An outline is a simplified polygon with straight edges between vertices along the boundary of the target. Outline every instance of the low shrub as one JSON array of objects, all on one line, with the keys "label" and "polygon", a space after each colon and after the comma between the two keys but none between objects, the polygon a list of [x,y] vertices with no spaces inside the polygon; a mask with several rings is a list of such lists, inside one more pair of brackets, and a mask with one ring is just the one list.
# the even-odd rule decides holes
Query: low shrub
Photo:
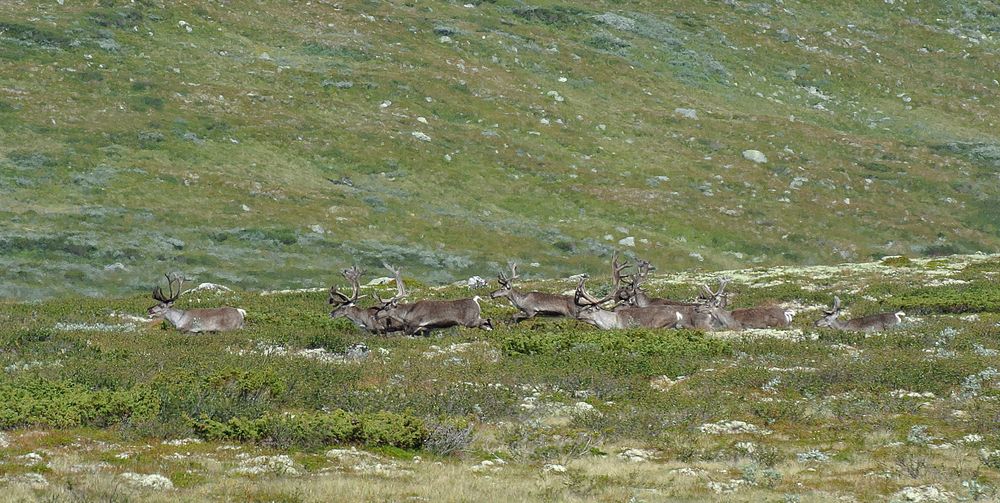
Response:
[{"label": "low shrub", "polygon": [[0,428],[6,429],[10,428],[34,426],[61,428],[84,426],[103,427],[127,422],[140,423],[154,419],[160,411],[160,402],[156,393],[144,387],[113,391],[104,390],[92,391],[72,383],[34,379],[0,385]]},{"label": "low shrub", "polygon": [[197,436],[209,440],[220,440],[259,443],[281,447],[294,446],[307,449],[316,449],[333,445],[358,444],[369,448],[386,446],[407,449],[420,448],[428,436],[428,431],[422,420],[411,415],[386,412],[366,414],[354,414],[339,409],[332,412],[268,413],[258,418],[234,417],[221,422],[204,415],[189,419],[190,425]]}]

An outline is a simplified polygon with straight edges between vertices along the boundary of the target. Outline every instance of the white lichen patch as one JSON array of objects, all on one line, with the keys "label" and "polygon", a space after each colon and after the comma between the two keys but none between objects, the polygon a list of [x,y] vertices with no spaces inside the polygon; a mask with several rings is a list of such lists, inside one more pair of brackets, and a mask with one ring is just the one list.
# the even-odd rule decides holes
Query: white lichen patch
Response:
[{"label": "white lichen patch", "polygon": [[628,462],[645,462],[653,460],[657,457],[658,453],[654,450],[650,450],[637,448],[628,448],[619,453],[619,458]]},{"label": "white lichen patch", "polygon": [[158,490],[170,490],[174,488],[172,481],[163,475],[157,474],[141,474],[130,472],[120,474],[121,478],[134,487],[145,489]]},{"label": "white lichen patch", "polygon": [[77,323],[59,322],[54,325],[54,329],[60,331],[84,331],[114,333],[128,333],[135,332],[138,328],[133,324],[116,324],[94,323]]},{"label": "white lichen patch", "polygon": [[269,474],[294,476],[300,473],[291,457],[283,455],[249,457],[241,461],[238,466],[230,470],[230,473],[246,475],[254,475]]},{"label": "white lichen patch", "polygon": [[715,423],[706,423],[701,425],[699,429],[702,433],[715,435],[730,434],[746,434],[769,435],[773,432],[771,431],[746,422],[735,420],[726,420]]}]

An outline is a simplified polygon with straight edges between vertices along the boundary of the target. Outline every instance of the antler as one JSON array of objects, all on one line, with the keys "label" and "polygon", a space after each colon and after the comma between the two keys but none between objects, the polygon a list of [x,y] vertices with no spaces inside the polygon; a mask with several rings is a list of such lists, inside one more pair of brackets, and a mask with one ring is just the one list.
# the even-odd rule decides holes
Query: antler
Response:
[{"label": "antler", "polygon": [[498,281],[501,285],[506,284],[512,284],[514,280],[518,279],[519,277],[516,272],[517,263],[512,261],[509,265],[511,269],[511,274],[508,278],[502,271],[498,273]]},{"label": "antler", "polygon": [[622,279],[622,272],[630,266],[627,260],[623,263],[619,263],[617,250],[613,252],[612,261],[612,278],[613,282],[612,289],[616,291],[620,287]]},{"label": "antler", "polygon": [[[156,286],[153,290],[152,295],[153,299],[165,304],[173,303],[179,296],[182,290],[183,278],[172,277],[170,274],[164,274],[168,281],[168,286],[169,296],[164,296],[160,286]],[[177,282],[177,293],[174,292],[174,283]]]},{"label": "antler", "polygon": [[651,263],[645,260],[639,259],[637,262],[637,271],[634,279],[632,283],[634,288],[639,288],[641,284],[646,278],[651,271],[655,270]]},{"label": "antler", "polygon": [[841,302],[839,298],[839,296],[835,296],[832,310],[826,311],[828,310],[824,310],[824,314],[831,315],[835,314],[840,311],[841,307],[840,306]]},{"label": "antler", "polygon": [[341,274],[351,283],[352,293],[349,297],[338,291],[337,286],[332,286],[330,290],[329,303],[342,305],[356,302],[360,295],[360,277],[364,274],[364,270],[359,270],[357,266],[353,266],[349,269],[344,269]]},{"label": "antler", "polygon": [[[598,306],[610,300],[614,297],[614,292],[602,299],[597,299],[587,292],[585,288],[585,282],[587,278],[586,276],[580,278],[574,298],[575,305],[584,306]],[[586,301],[585,303],[580,301],[582,300]]]},{"label": "antler", "polygon": [[376,295],[379,301],[384,305],[391,305],[397,303],[408,295],[405,290],[405,286],[403,282],[399,268],[394,268],[386,263],[383,263],[383,266],[393,273],[397,288],[397,294],[387,301],[384,301]]}]

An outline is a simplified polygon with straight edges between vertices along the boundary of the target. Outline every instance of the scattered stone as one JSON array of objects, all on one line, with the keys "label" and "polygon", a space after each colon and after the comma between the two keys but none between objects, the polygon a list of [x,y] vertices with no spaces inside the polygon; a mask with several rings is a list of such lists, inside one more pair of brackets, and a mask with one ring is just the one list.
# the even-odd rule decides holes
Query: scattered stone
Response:
[{"label": "scattered stone", "polygon": [[931,399],[935,398],[935,394],[932,392],[916,392],[899,389],[900,390],[895,390],[889,393],[892,396],[896,398],[916,398]]},{"label": "scattered stone", "polygon": [[478,276],[473,276],[467,279],[466,286],[470,289],[475,289],[482,288],[488,286],[488,282],[481,277],[477,275]]},{"label": "scattered stone", "polygon": [[696,110],[688,108],[675,108],[674,113],[683,117],[695,120],[699,119],[698,118]]},{"label": "scattered stone", "polygon": [[162,475],[156,474],[147,474],[147,475],[130,472],[125,472],[119,476],[124,479],[131,485],[139,488],[159,490],[170,490],[174,488],[173,484],[170,479]]},{"label": "scattered stone", "polygon": [[410,134],[416,139],[421,141],[430,142],[432,138],[423,132],[415,131]]},{"label": "scattered stone", "polygon": [[825,462],[829,461],[830,457],[823,452],[817,449],[811,449],[805,452],[797,454],[797,458],[800,463],[813,462]]},{"label": "scattered stone", "polygon": [[694,477],[698,477],[705,474],[705,470],[696,469],[688,467],[683,467],[670,470],[668,473],[673,474]]},{"label": "scattered stone", "polygon": [[542,469],[543,473],[547,473],[551,472],[558,473],[565,473],[567,470],[566,466],[559,464],[545,464]]},{"label": "scattered stone", "polygon": [[318,224],[313,224],[315,225],[310,226],[310,230],[314,233],[319,234],[323,234],[327,233],[323,226]]},{"label": "scattered stone", "polygon": [[619,457],[624,460],[630,462],[646,462],[656,458],[656,452],[652,450],[633,448],[625,450],[619,454]]},{"label": "scattered stone", "polygon": [[191,33],[193,30],[192,26],[188,23],[185,21],[181,20],[178,22],[178,26],[185,29],[187,33]]},{"label": "scattered stone", "polygon": [[630,236],[623,238],[618,241],[619,244],[624,246],[633,247],[635,246],[635,238],[631,236]]},{"label": "scattered stone", "polygon": [[259,60],[264,61],[271,61],[274,59],[266,52],[262,52],[258,57]]},{"label": "scattered stone", "polygon": [[963,437],[959,442],[966,444],[981,443],[984,439],[983,435],[975,434],[970,434]]},{"label": "scattered stone", "polygon": [[651,387],[659,391],[667,391],[677,384],[687,379],[687,376],[680,376],[676,379],[672,379],[668,376],[663,375],[653,378],[650,382]]},{"label": "scattered stone", "polygon": [[714,492],[718,494],[724,494],[733,493],[742,488],[751,484],[747,480],[741,479],[732,479],[727,482],[719,482],[711,481],[707,483],[707,487]]},{"label": "scattered stone", "polygon": [[8,437],[5,432],[0,432],[0,448],[7,448],[10,446],[10,442]]},{"label": "scattered stone", "polygon": [[249,475],[255,475],[269,473],[281,475],[290,475],[294,476],[299,474],[299,470],[295,468],[294,461],[286,454],[271,456],[258,456],[242,461],[239,466],[231,470],[230,473]]},{"label": "scattered stone", "polygon": [[184,438],[182,439],[165,440],[161,442],[162,445],[175,446],[185,446],[194,444],[198,444],[202,443],[202,440],[197,438]]},{"label": "scattered stone", "polygon": [[711,434],[751,434],[770,435],[772,431],[765,429],[743,421],[729,420],[731,421],[720,421],[716,423],[705,423],[698,428],[702,433]]},{"label": "scattered stone", "polygon": [[128,270],[126,266],[120,262],[115,262],[117,263],[106,265],[103,270],[107,272],[122,271],[126,271]]},{"label": "scattered stone", "polygon": [[954,494],[944,490],[939,486],[933,485],[914,487],[908,486],[893,494],[890,499],[890,503],[899,503],[910,502],[914,503],[927,502],[946,502],[954,498]]},{"label": "scattered stone", "polygon": [[768,159],[763,153],[757,150],[750,149],[742,151],[742,156],[746,159],[756,163],[767,163]]},{"label": "scattered stone", "polygon": [[21,461],[24,465],[33,465],[41,463],[44,461],[43,457],[39,454],[34,452],[30,452],[30,453],[18,456],[17,455],[17,460]]},{"label": "scattered stone", "polygon": [[6,481],[12,484],[29,486],[34,489],[40,489],[48,486],[49,484],[46,478],[42,474],[36,473],[24,473],[19,475],[0,477],[0,481]]},{"label": "scattered stone", "polygon": [[439,42],[442,43],[450,43],[452,42],[452,38],[450,36],[444,35],[439,38]]},{"label": "scattered stone", "polygon": [[359,342],[348,347],[345,353],[345,359],[355,361],[363,360],[369,357],[371,352],[368,346],[362,342]]},{"label": "scattered stone", "polygon": [[200,292],[229,292],[232,290],[225,286],[208,282],[203,282],[197,286],[186,291],[185,290],[185,294]]},{"label": "scattered stone", "polygon": [[324,80],[322,83],[323,88],[332,87],[343,90],[350,89],[354,87],[354,81],[342,81]]}]

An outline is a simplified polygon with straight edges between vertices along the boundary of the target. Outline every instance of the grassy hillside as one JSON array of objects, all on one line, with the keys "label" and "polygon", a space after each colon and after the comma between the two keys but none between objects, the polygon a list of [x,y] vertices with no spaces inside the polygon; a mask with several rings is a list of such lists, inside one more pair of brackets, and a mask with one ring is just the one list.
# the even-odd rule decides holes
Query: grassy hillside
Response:
[{"label": "grassy hillside", "polygon": [[[144,319],[146,296],[0,304],[0,501],[221,501],[300,502],[343,501],[912,501],[906,494],[942,496],[937,501],[995,501],[1000,483],[1000,373],[997,368],[1000,334],[1000,254],[814,267],[758,268],[728,272],[735,307],[774,303],[799,311],[790,329],[708,333],[668,330],[599,331],[572,320],[530,320],[511,327],[514,310],[504,301],[483,301],[484,314],[496,322],[494,332],[456,328],[420,338],[371,336],[326,315],[325,293],[196,292],[180,297],[178,307],[233,305],[248,310],[247,326],[240,332],[188,336]],[[909,320],[893,331],[868,335],[819,330],[812,325],[836,293],[854,316],[904,308]],[[691,299],[698,283],[717,280],[719,274],[684,272],[651,279],[651,293]],[[467,288],[424,289],[413,285],[414,297],[457,297],[470,294]],[[562,279],[525,285],[557,293],[573,286]],[[371,351],[360,355],[358,342]]]},{"label": "grassy hillside", "polygon": [[[489,273],[509,259],[540,264],[526,274],[548,276],[596,269],[622,238],[633,237],[635,252],[670,267],[715,269],[758,265],[832,263],[900,253],[914,256],[999,249],[1000,143],[996,136],[1000,90],[997,76],[1000,11],[994,2],[786,2],[519,1],[193,2],[101,1],[0,2],[0,204],[0,298],[35,298],[69,293],[129,293],[144,289],[164,270],[250,288],[321,286],[350,261],[372,268],[389,259],[428,283]],[[759,149],[768,162],[752,162],[742,153]]]}]

